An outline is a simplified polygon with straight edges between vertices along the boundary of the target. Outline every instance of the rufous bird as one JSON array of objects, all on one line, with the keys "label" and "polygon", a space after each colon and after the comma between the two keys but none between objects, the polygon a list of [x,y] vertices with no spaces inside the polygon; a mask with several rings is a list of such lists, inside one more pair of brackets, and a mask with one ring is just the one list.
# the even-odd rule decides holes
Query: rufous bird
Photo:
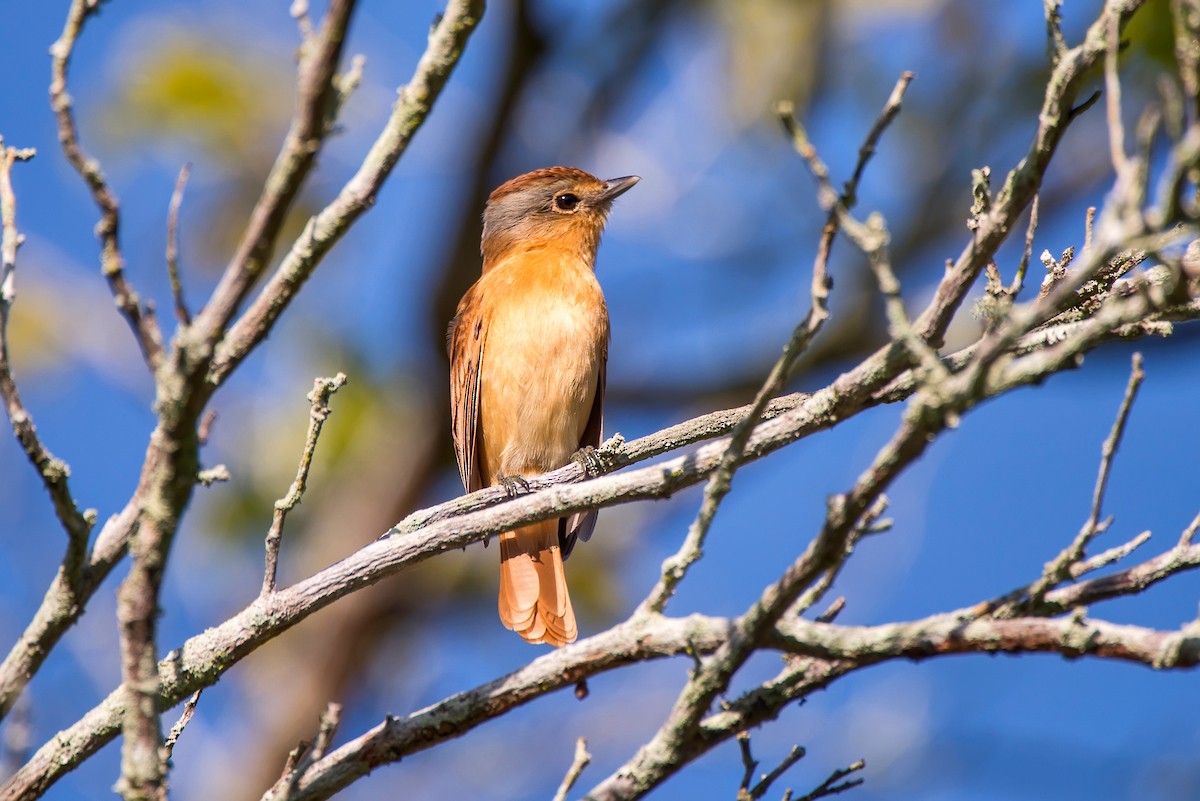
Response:
[{"label": "rufous bird", "polygon": [[[509,180],[490,194],[483,216],[481,277],[462,297],[448,331],[453,440],[462,482],[468,492],[499,484],[513,495],[527,486],[524,477],[551,471],[581,456],[588,458],[601,441],[609,321],[605,299],[594,272],[596,253],[612,201],[639,181],[636,175],[604,181],[575,168],[554,167],[534,171]],[[562,566],[578,538],[587,540],[595,527],[596,510],[527,525],[499,537],[501,567],[498,606],[501,622],[529,642],[561,646],[575,641],[578,629]]]}]

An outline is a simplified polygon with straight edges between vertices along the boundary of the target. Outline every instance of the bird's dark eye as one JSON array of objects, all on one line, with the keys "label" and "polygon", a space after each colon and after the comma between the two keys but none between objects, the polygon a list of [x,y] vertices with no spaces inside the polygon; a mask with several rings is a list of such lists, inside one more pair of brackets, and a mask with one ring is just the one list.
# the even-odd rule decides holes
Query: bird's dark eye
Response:
[{"label": "bird's dark eye", "polygon": [[556,196],[554,200],[555,205],[559,210],[566,211],[573,211],[577,206],[579,202],[579,198],[575,194],[569,193],[563,193]]}]

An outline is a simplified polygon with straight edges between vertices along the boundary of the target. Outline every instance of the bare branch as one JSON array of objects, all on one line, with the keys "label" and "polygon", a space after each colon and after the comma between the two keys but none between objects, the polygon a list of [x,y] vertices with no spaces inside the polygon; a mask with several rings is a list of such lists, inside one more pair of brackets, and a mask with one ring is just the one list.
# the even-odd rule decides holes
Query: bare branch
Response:
[{"label": "bare branch", "polygon": [[555,795],[553,801],[566,801],[567,795],[578,780],[584,769],[591,763],[592,755],[588,752],[586,738],[580,736],[576,741],[576,745],[572,764],[568,770]]},{"label": "bare branch", "polygon": [[100,0],[73,0],[61,35],[51,48],[52,77],[50,87],[50,101],[57,120],[59,140],[65,157],[85,182],[101,215],[95,231],[102,245],[101,260],[102,272],[118,307],[126,319],[151,370],[157,369],[164,356],[163,336],[156,321],[148,309],[144,310],[139,297],[125,277],[124,262],[119,243],[119,202],[109,186],[98,162],[84,153],[79,143],[79,135],[72,111],[73,102],[68,90],[67,79],[68,67],[76,41],[87,19],[100,10]]},{"label": "bare branch", "polygon": [[[762,692],[747,700],[745,708],[756,713],[726,737],[770,718],[781,705],[863,665],[848,660],[920,659],[943,653],[1033,651],[1105,657],[1180,669],[1200,662],[1200,640],[1172,633],[1092,621],[1017,619],[1012,627],[1002,626],[1010,620],[971,620],[972,610],[962,610],[912,623],[867,627],[845,627],[788,617],[776,624],[777,639],[768,643],[805,657],[835,661],[807,663],[788,675],[787,683],[768,693],[774,706],[762,708]],[[695,615],[685,618],[637,617],[571,646],[544,655],[519,670],[403,718],[390,718],[317,762],[298,785],[297,798],[324,798],[380,765],[430,747],[546,693],[573,686],[580,680],[633,662],[688,653],[710,654],[729,636],[732,621]],[[192,639],[160,663],[164,709],[215,681],[221,672],[256,647],[260,634],[339,580],[327,573],[257,600],[240,615]],[[36,798],[61,776],[119,734],[123,696],[120,689],[48,743],[0,788],[0,801]],[[1086,581],[1048,593],[1039,615],[1139,592],[1176,573],[1200,568],[1200,545],[1181,546],[1119,574]]]},{"label": "bare branch", "polygon": [[182,733],[194,715],[203,690],[197,690],[185,703],[180,717],[172,727],[164,742],[162,749],[162,758],[164,763],[168,763],[172,756],[174,747]]},{"label": "bare branch", "polygon": [[858,778],[847,781],[842,781],[847,777],[865,768],[865,761],[859,760],[844,768],[835,771],[820,785],[812,791],[795,801],[811,801],[832,796],[861,785],[865,779]]},{"label": "bare branch", "polygon": [[[91,529],[95,522],[95,512],[80,512],[69,486],[70,469],[66,463],[52,454],[41,441],[32,417],[23,404],[9,361],[7,327],[12,305],[16,299],[15,276],[17,251],[23,240],[16,226],[16,197],[13,189],[11,171],[15,162],[33,158],[32,150],[19,150],[6,146],[0,136],[0,259],[0,393],[15,436],[50,496],[56,514],[68,536],[68,553],[63,564],[71,583],[77,582]],[[0,694],[0,719],[10,707],[12,699]]]},{"label": "bare branch", "polygon": [[[205,343],[188,340],[176,357],[178,363],[171,366],[160,409],[160,425],[153,434],[137,489],[124,509],[111,519],[98,536],[78,582],[71,579],[61,570],[49,587],[36,613],[0,667],[0,711],[6,710],[64,634],[84,612],[88,600],[122,558],[135,534],[147,526],[157,529],[152,551],[164,552],[200,471],[196,451],[213,416],[204,416],[203,402],[215,387],[205,383],[203,373],[181,381],[179,373],[201,367],[209,362]],[[83,20],[99,3],[83,8],[83,3],[74,3],[63,47],[59,47],[60,68],[65,76],[65,61]],[[59,103],[70,107],[63,83],[56,96]],[[155,510],[159,517],[148,520],[142,515],[145,509]],[[196,416],[203,419],[198,432],[193,428]],[[73,122],[65,112],[65,118],[73,130]]]},{"label": "bare branch", "polygon": [[899,79],[859,152],[859,159],[853,174],[840,196],[832,192],[826,181],[827,171],[816,155],[801,126],[795,119],[789,106],[781,105],[780,116],[792,136],[795,148],[808,160],[821,184],[829,216],[823,230],[814,267],[811,292],[811,306],[804,318],[796,327],[744,417],[735,427],[720,465],[707,482],[701,506],[679,550],[664,562],[660,579],[640,607],[648,612],[662,612],[690,565],[700,558],[707,534],[721,501],[728,494],[733,476],[741,460],[749,437],[770,401],[782,390],[797,360],[817,334],[829,315],[827,304],[830,283],[827,273],[828,258],[840,221],[840,215],[855,202],[858,182],[883,132],[899,112],[904,93],[914,74],[906,71]]},{"label": "bare branch", "polygon": [[1194,535],[1200,528],[1200,514],[1199,512],[1181,535],[1179,542],[1178,547],[1182,548],[1186,548],[1191,546]]},{"label": "bare branch", "polygon": [[742,731],[737,734],[735,739],[738,745],[744,770],[742,779],[740,783],[736,797],[737,801],[748,801],[749,797],[750,784],[759,763],[752,756],[750,731]]},{"label": "bare branch", "polygon": [[85,551],[86,541],[82,539],[77,551],[80,562],[76,576],[75,552],[69,546],[68,556],[52,581],[37,611],[0,666],[0,717],[7,713],[60,638],[84,611],[86,602],[125,552],[125,544],[138,524],[137,507],[130,503],[121,514],[111,517],[98,535],[89,559]]},{"label": "bare branch", "polygon": [[[806,755],[805,749],[799,746],[794,745],[776,767],[768,773],[763,775],[759,782],[745,794],[747,801],[755,801],[762,798],[770,788],[785,772]],[[738,801],[743,801],[739,796]]]},{"label": "bare branch", "polygon": [[1044,0],[1044,13],[1047,29],[1048,46],[1050,51],[1051,64],[1055,66],[1067,48],[1063,33],[1061,14],[1062,0]]},{"label": "bare branch", "polygon": [[[452,0],[430,34],[429,43],[409,83],[402,89],[387,123],[358,170],[329,205],[310,220],[270,280],[218,345],[207,379],[216,386],[266,337],[277,319],[334,244],[373,203],[374,198],[439,95],[484,10],[484,0]],[[206,309],[208,328],[200,326],[214,335],[230,319],[262,266],[254,261],[243,265],[235,259],[215,294],[221,297]]]},{"label": "bare branch", "polygon": [[[825,593],[854,538],[867,533],[885,488],[926,446],[922,444],[978,402],[1077,365],[1081,355],[1105,340],[1168,333],[1170,320],[1200,315],[1196,299],[1178,291],[1177,271],[1160,267],[1105,285],[1115,256],[1132,267],[1131,245],[1152,251],[1170,241],[1162,230],[1103,220],[1094,246],[1041,298],[1014,309],[979,343],[960,355],[933,360],[930,343],[924,371],[907,371],[906,345],[889,344],[820,392],[761,406],[768,420],[759,424],[755,404],[738,416],[718,415],[676,429],[691,441],[746,426],[744,449],[737,462],[754,459],[880,402],[911,397],[902,427],[846,495],[833,498],[821,535],[741,619],[672,618],[643,613],[615,630],[553,654],[535,670],[509,677],[480,696],[469,692],[405,719],[393,719],[302,769],[295,797],[324,798],[376,766],[429,746],[540,695],[625,662],[687,651],[696,655],[698,680],[689,685],[664,729],[663,743],[686,760],[777,714],[784,705],[850,671],[891,658],[896,652],[847,654],[844,637],[862,634],[854,628],[793,621],[786,613],[799,600]],[[726,439],[655,465],[570,486],[583,472],[577,465],[533,481],[539,492],[496,507],[498,498],[483,492],[410,516],[383,540],[307,580],[264,596],[226,623],[193,639],[157,666],[159,706],[177,703],[184,692],[215,682],[224,671],[267,640],[328,603],[415,562],[523,523],[643,497],[662,497],[714,474],[734,444]],[[1193,633],[1117,627],[1077,615],[1059,622],[1011,615],[1014,610],[990,604],[992,618],[965,609],[951,620],[929,619],[900,632],[909,659],[950,652],[1039,650],[1074,655],[1084,653],[1174,668],[1194,661]],[[1054,590],[1020,610],[1034,615],[1132,593],[1200,562],[1187,534],[1179,547],[1131,569]],[[44,746],[3,792],[40,792],[114,731],[126,697],[118,692],[85,719],[87,723]],[[937,340],[937,320],[958,306],[954,295],[971,265],[991,246],[988,231],[1024,211],[1015,199],[1026,190],[1007,185],[980,210],[972,256],[948,274],[929,309],[907,328],[915,341]],[[793,656],[785,673],[715,712],[710,701],[749,653],[768,644]],[[1043,115],[1038,137],[1048,136],[1050,150],[1075,111],[1061,83],[1048,89],[1064,116]],[[657,435],[616,455],[616,466],[680,447],[680,441]],[[1082,62],[1096,59],[1086,44],[1062,54],[1056,74],[1069,81]],[[628,797],[670,774],[658,769],[631,789],[613,786],[608,797]],[[1100,558],[1124,558],[1139,539],[1076,566],[1095,569]],[[1130,13],[1136,4],[1109,0],[1104,15]],[[415,734],[408,724],[425,712],[418,725],[436,726]],[[893,318],[907,323],[907,311],[899,304]],[[1038,183],[1043,165],[1023,174]],[[1082,284],[1095,278],[1100,289],[1083,291]],[[957,639],[965,629],[975,639],[961,645]],[[663,632],[679,638],[669,642],[656,638]],[[870,632],[890,639],[897,631]],[[899,300],[898,286],[884,291]]]},{"label": "bare branch", "polygon": [[332,0],[323,19],[320,32],[314,35],[307,17],[307,3],[292,6],[292,14],[298,18],[302,31],[308,30],[300,52],[296,108],[288,133],[264,185],[263,191],[250,215],[247,228],[209,301],[196,319],[196,329],[205,341],[214,343],[220,338],[269,261],[287,214],[311,169],[328,133],[330,105],[336,95],[335,81],[348,27],[358,0]]},{"label": "bare branch", "polygon": [[344,373],[338,373],[334,378],[315,378],[313,389],[306,397],[311,403],[309,424],[302,453],[295,478],[284,497],[275,502],[273,521],[266,538],[266,561],[264,579],[261,594],[269,594],[276,590],[277,563],[283,530],[287,514],[299,504],[306,488],[308,476],[323,424],[331,412],[329,405],[332,395],[346,384],[347,378]]},{"label": "bare branch", "polygon": [[191,324],[191,315],[185,302],[178,267],[178,240],[177,233],[179,212],[185,187],[190,173],[190,164],[184,164],[180,171],[173,191],[168,210],[168,220],[166,254],[166,261],[170,285],[174,303],[175,315],[179,323],[185,326]]},{"label": "bare branch", "polygon": [[1121,111],[1121,92],[1117,66],[1118,55],[1120,48],[1120,21],[1118,16],[1110,16],[1108,20],[1107,42],[1104,63],[1107,121],[1109,134],[1110,156],[1119,184],[1130,179],[1131,166],[1125,150],[1125,134]]},{"label": "bare branch", "polygon": [[[1035,194],[1031,204],[1029,222],[1027,227],[1023,252],[1013,281],[1008,290],[1009,296],[1014,299],[1018,296],[1022,288],[1032,252],[1033,242],[1038,223],[1039,203],[1039,195]],[[1089,216],[1088,235],[1085,241],[1085,248],[1090,245],[1091,225],[1090,221],[1094,213],[1094,209]]]},{"label": "bare branch", "polygon": [[839,596],[831,603],[827,609],[815,618],[819,622],[830,623],[834,621],[844,608],[846,604],[845,596]]},{"label": "bare branch", "polygon": [[316,763],[326,756],[340,722],[342,708],[340,704],[330,702],[321,717],[318,732],[313,741],[309,743],[302,742],[299,747],[290,754],[282,776],[276,783],[263,797],[263,801],[283,801],[293,798],[299,779]]},{"label": "bare branch", "polygon": [[296,20],[298,28],[300,32],[303,46],[309,46],[315,35],[315,30],[309,15],[309,7],[308,0],[293,0],[289,10],[290,15]]},{"label": "bare branch", "polygon": [[1112,462],[1120,443],[1134,399],[1144,378],[1143,361],[1141,353],[1135,353],[1132,358],[1131,374],[1114,423],[1102,446],[1101,459],[1089,516],[1070,545],[1053,560],[1046,565],[1042,578],[1030,591],[1030,595],[1036,600],[1041,598],[1049,588],[1073,577],[1072,572],[1083,559],[1087,547],[1093,539],[1108,527],[1100,519],[1101,510]]},{"label": "bare branch", "polygon": [[1036,133],[1025,158],[1009,172],[987,215],[980,219],[979,227],[937,288],[934,301],[913,324],[917,333],[935,349],[941,347],[946,329],[969,289],[985,266],[991,261],[1028,203],[1039,190],[1046,169],[1069,123],[1076,117],[1072,105],[1079,87],[1092,67],[1107,53],[1109,26],[1115,19],[1119,30],[1146,0],[1114,0],[1107,3],[1097,19],[1089,28],[1081,44],[1061,54],[1048,81]]},{"label": "bare branch", "polygon": [[[226,622],[188,641],[174,658],[160,664],[164,708],[217,680],[224,671],[265,642],[333,601],[429,557],[539,519],[557,518],[568,512],[645,498],[661,498],[700,480],[717,465],[728,444],[719,440],[690,454],[653,465],[568,486],[557,482],[581,480],[584,470],[576,462],[529,482],[537,492],[509,501],[502,490],[491,488],[410,515],[385,537],[339,563],[295,585],[258,600]],[[1132,318],[1140,319],[1154,308],[1146,296],[1136,293],[1116,298],[1109,310],[1083,321],[1063,325],[1018,341],[1026,354],[997,366],[986,387],[991,394],[1036,382],[1076,360],[1077,356],[1122,331]],[[891,383],[879,376],[887,361],[878,353],[830,386],[815,393],[782,399],[768,409],[777,416],[758,425],[747,447],[748,458],[759,458],[792,441],[835,424],[873,402],[868,387]],[[1042,603],[1045,609],[1065,609],[1142,589],[1172,574],[1200,564],[1200,547],[1177,549],[1134,569],[1049,592]],[[60,739],[46,745],[13,781],[12,787],[45,786],[116,734],[111,715],[122,703],[111,699],[72,730],[69,749]],[[619,459],[622,464],[664,453],[685,443],[729,431],[741,417],[741,409],[710,414],[626,445]],[[97,539],[97,558],[112,559],[114,547],[133,520],[117,520]],[[880,397],[903,398],[915,391],[916,382],[897,379]],[[1194,319],[1200,316],[1200,303],[1168,312]],[[964,364],[974,358],[974,348],[959,357]]]},{"label": "bare branch", "polygon": [[1088,559],[1072,565],[1070,569],[1071,579],[1077,579],[1100,568],[1124,559],[1130,554],[1150,539],[1151,535],[1150,531],[1143,531],[1135,537],[1127,542],[1109,549]]}]

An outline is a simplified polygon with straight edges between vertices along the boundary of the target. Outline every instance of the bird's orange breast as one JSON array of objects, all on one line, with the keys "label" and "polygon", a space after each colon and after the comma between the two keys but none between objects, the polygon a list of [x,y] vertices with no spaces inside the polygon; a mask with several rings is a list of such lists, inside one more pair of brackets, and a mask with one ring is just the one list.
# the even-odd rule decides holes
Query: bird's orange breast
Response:
[{"label": "bird's orange breast", "polygon": [[480,375],[481,473],[491,483],[497,475],[532,474],[560,467],[577,450],[595,398],[599,367],[608,344],[609,326],[606,304],[590,263],[571,250],[553,247],[537,247],[511,254],[495,263],[482,277],[478,288],[488,329]]}]

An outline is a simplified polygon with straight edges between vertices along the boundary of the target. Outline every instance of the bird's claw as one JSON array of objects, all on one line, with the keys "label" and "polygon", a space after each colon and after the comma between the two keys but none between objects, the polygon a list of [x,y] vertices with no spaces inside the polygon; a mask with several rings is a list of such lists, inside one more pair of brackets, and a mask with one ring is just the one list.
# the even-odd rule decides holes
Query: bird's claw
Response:
[{"label": "bird's claw", "polygon": [[571,461],[580,465],[583,469],[587,477],[596,477],[602,474],[605,469],[605,463],[597,449],[590,445],[581,448],[571,456]]},{"label": "bird's claw", "polygon": [[519,475],[502,475],[498,477],[498,483],[502,486],[509,498],[514,498],[520,495],[530,492],[530,486],[527,480]]}]

